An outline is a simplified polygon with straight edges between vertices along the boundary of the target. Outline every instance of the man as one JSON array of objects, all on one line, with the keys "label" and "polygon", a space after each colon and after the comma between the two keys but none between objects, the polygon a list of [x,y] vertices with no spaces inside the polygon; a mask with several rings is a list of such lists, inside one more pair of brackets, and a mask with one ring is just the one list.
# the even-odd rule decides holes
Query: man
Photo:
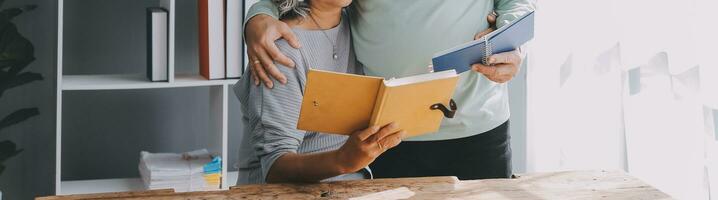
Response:
[{"label": "man", "polygon": [[[454,118],[443,120],[440,130],[436,133],[410,138],[381,156],[370,166],[375,177],[406,177],[452,175],[461,179],[506,178],[511,176],[511,152],[509,143],[508,124],[509,115],[507,82],[518,72],[523,57],[516,51],[494,54],[489,59],[490,66],[474,64],[471,71],[462,73],[453,98],[460,108]],[[459,0],[443,1],[421,0],[357,0],[347,8],[351,25],[353,44],[358,62],[362,64],[367,75],[387,77],[402,77],[426,73],[433,54],[480,37],[493,30],[490,23],[494,21],[499,28],[533,9],[533,4],[527,0]],[[277,6],[268,0],[263,0],[253,6],[247,16],[245,34],[247,41],[252,76],[256,85],[263,82],[266,87],[274,87],[274,79],[281,83],[287,82],[285,76],[279,72],[273,62],[279,62],[286,66],[294,66],[292,60],[281,54],[273,43],[277,38],[285,38],[294,48],[300,48],[299,43],[287,25],[277,20]]]}]

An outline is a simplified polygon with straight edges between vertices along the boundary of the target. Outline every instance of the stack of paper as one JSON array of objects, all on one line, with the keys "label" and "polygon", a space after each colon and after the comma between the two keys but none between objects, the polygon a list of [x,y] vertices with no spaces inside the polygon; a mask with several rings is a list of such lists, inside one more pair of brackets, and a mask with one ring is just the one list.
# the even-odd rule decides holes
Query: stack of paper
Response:
[{"label": "stack of paper", "polygon": [[221,180],[221,161],[222,163],[221,158],[217,156],[213,158],[211,162],[203,166],[203,177],[204,179],[207,184],[215,186],[216,184],[217,188],[219,188]]},{"label": "stack of paper", "polygon": [[180,154],[168,153],[151,153],[143,151],[141,154],[139,169],[142,179],[147,189],[164,189],[169,188],[173,189],[177,192],[215,190],[220,189],[221,177],[221,157],[214,157],[205,149]]}]

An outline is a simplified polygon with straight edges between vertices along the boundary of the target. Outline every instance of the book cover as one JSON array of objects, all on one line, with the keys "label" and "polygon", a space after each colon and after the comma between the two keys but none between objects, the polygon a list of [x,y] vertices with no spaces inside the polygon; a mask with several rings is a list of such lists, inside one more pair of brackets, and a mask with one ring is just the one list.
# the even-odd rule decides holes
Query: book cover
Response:
[{"label": "book cover", "polygon": [[372,116],[369,124],[383,126],[393,122],[397,122],[407,134],[405,137],[411,137],[438,131],[440,124],[444,117],[444,113],[440,110],[430,108],[437,103],[449,107],[451,98],[453,95],[458,78],[454,70],[445,71],[385,81],[381,86]]},{"label": "book cover", "polygon": [[199,48],[199,58],[200,74],[207,79],[225,79],[225,35],[224,26],[224,0],[198,0]]},{"label": "book cover", "polygon": [[157,7],[147,8],[147,61],[146,74],[148,79],[153,82],[164,81],[168,81],[169,74],[168,37],[168,13],[165,9]]},{"label": "book cover", "polygon": [[297,128],[303,130],[347,135],[374,125],[383,126],[393,122],[399,123],[403,130],[407,131],[406,137],[410,137],[437,131],[444,116],[443,110],[432,109],[432,105],[438,104],[449,105],[452,96],[458,79],[456,72],[452,70],[389,80],[378,77],[364,76],[310,69],[307,75],[307,83],[300,111],[300,115]]}]

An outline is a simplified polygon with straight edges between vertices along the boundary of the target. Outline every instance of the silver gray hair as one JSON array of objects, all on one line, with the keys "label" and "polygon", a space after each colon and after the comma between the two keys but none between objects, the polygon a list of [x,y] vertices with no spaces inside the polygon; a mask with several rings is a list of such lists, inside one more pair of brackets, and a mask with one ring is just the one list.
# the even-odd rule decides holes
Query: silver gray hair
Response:
[{"label": "silver gray hair", "polygon": [[310,9],[309,8],[309,0],[272,0],[272,2],[276,4],[278,7],[280,18],[306,17],[307,17]]}]

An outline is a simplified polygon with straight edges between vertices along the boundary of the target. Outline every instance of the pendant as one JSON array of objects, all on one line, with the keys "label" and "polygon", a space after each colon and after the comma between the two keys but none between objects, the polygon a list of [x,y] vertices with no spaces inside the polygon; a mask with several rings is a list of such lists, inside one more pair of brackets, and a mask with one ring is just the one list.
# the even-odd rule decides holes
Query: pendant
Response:
[{"label": "pendant", "polygon": [[333,59],[336,60],[338,59],[338,55],[335,53],[333,53]]}]

